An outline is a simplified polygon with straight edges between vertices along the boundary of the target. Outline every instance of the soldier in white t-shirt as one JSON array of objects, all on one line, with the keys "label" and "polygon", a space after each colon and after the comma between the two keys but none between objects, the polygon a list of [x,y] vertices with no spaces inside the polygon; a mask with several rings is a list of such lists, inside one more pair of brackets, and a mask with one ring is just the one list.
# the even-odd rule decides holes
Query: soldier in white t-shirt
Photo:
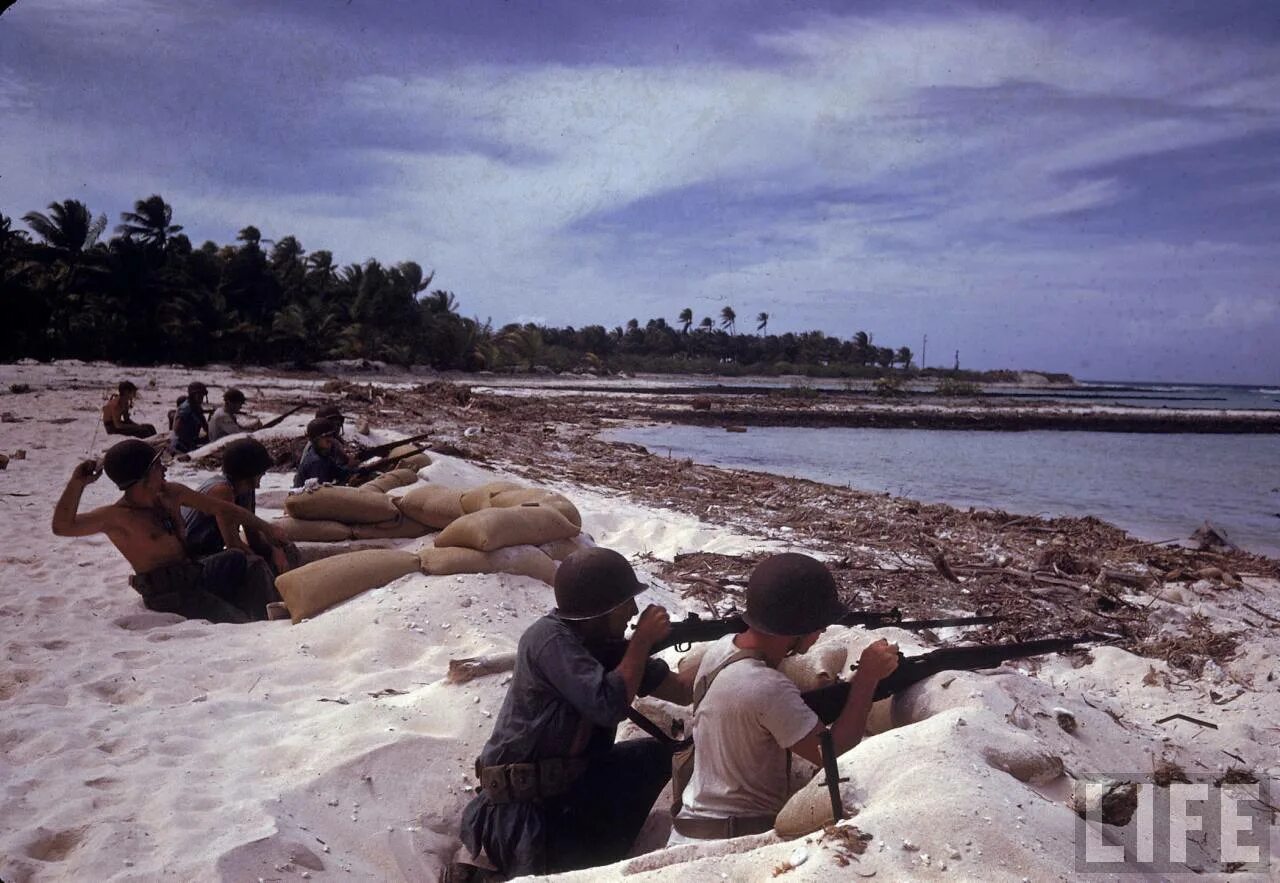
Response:
[{"label": "soldier in white t-shirt", "polygon": [[[825,727],[803,700],[797,685],[775,669],[787,655],[808,651],[824,629],[846,612],[838,599],[835,583],[827,567],[809,556],[788,552],[765,560],[752,571],[746,594],[746,632],[721,639],[708,649],[697,672],[692,733],[695,747],[692,775],[681,796],[681,809],[673,820],[672,843],[740,836],[768,831],[789,796],[789,751],[821,767],[820,735]],[[881,639],[868,646],[861,656],[844,709],[831,728],[836,755],[849,750],[861,740],[877,683],[897,668],[897,647]]]}]

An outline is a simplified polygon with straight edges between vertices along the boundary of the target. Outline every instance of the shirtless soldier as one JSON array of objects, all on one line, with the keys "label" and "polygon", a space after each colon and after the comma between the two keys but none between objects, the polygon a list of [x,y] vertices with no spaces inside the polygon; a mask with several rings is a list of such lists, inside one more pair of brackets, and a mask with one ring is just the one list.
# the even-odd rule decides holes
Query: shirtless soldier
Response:
[{"label": "shirtless soldier", "polygon": [[145,438],[156,434],[156,428],[151,424],[139,424],[133,421],[130,411],[138,392],[136,385],[127,380],[119,383],[116,393],[112,394],[102,409],[102,417],[105,430],[108,434],[125,435],[140,438]]},{"label": "shirtless soldier", "polygon": [[184,547],[183,505],[213,515],[230,526],[251,528],[275,546],[285,541],[277,528],[243,508],[165,480],[165,468],[158,453],[143,441],[130,439],[110,447],[103,460],[103,469],[124,494],[117,502],[82,514],[77,511],[85,487],[99,478],[100,470],[95,460],[78,464],[55,508],[52,521],[54,535],[74,537],[105,533],[137,573],[129,580],[149,609],[217,622],[240,623],[268,618],[267,605],[278,600],[270,567],[260,558],[232,548],[198,561],[192,561]]}]

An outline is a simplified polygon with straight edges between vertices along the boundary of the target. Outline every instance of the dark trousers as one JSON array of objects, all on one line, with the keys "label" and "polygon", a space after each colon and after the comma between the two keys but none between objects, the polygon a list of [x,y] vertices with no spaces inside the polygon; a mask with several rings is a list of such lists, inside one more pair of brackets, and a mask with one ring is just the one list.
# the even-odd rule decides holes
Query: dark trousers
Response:
[{"label": "dark trousers", "polygon": [[156,430],[154,426],[150,424],[126,423],[118,428],[109,424],[105,424],[107,434],[123,435],[138,438],[146,438],[156,434]]},{"label": "dark trousers", "polygon": [[546,854],[550,865],[548,871],[554,873],[608,864],[625,857],[643,826],[657,798],[671,777],[671,753],[670,748],[649,737],[615,744],[607,752],[596,757],[563,797],[548,803]]},{"label": "dark trousers", "polygon": [[240,623],[266,619],[266,604],[281,599],[275,589],[272,571],[261,558],[247,556],[239,550],[225,550],[196,562],[183,562],[133,577],[131,583],[143,597],[144,603],[150,610],[177,613],[188,618],[209,620],[214,623]]}]

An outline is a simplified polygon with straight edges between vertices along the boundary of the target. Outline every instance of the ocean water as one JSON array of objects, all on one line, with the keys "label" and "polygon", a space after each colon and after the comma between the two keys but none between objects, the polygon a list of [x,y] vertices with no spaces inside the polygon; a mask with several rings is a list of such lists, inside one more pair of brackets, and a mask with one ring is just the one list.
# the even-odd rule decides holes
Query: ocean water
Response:
[{"label": "ocean water", "polygon": [[802,478],[932,502],[1041,515],[1095,515],[1148,540],[1185,539],[1207,519],[1243,548],[1280,558],[1280,435],[1146,434],[1073,432],[1007,432],[767,427],[736,434],[709,427],[671,426],[609,432],[605,438],[641,444],[655,454]]}]

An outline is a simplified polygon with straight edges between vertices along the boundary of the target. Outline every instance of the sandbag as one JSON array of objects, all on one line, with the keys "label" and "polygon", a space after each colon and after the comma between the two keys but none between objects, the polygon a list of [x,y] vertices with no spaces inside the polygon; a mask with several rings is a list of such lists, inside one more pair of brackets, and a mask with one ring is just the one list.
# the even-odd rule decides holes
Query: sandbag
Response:
[{"label": "sandbag", "polygon": [[847,645],[843,639],[818,644],[802,655],[784,658],[778,667],[779,671],[795,682],[802,692],[827,685],[835,681],[844,669],[848,651]]},{"label": "sandbag", "polygon": [[395,505],[385,494],[368,492],[358,488],[335,486],[328,486],[288,497],[285,502],[285,513],[295,518],[310,520],[329,520],[352,524],[360,523],[373,524],[389,521],[396,518],[400,512]]},{"label": "sandbag", "polygon": [[485,551],[516,545],[538,545],[560,539],[567,539],[578,534],[580,530],[554,509],[536,503],[512,508],[489,508],[465,515],[455,520],[438,535],[434,543],[438,547],[460,546]]},{"label": "sandbag", "polygon": [[322,559],[350,553],[355,551],[393,549],[395,545],[389,540],[375,540],[353,541],[349,541],[329,543],[317,542],[300,542],[295,545],[298,555],[298,566],[311,563]]},{"label": "sandbag", "polygon": [[437,529],[446,527],[453,521],[464,514],[461,504],[461,489],[428,484],[423,487],[412,489],[394,501],[400,512],[416,521]]},{"label": "sandbag", "polygon": [[367,550],[329,557],[289,571],[276,578],[276,586],[289,610],[294,623],[317,614],[340,602],[419,570],[419,560],[415,553],[397,550]]},{"label": "sandbag", "polygon": [[383,474],[372,480],[360,486],[360,490],[372,490],[384,493],[394,488],[406,486],[414,483],[418,480],[416,470],[402,466]]},{"label": "sandbag", "polygon": [[580,533],[576,536],[568,539],[558,540],[540,545],[539,548],[556,562],[562,561],[573,553],[584,549],[593,548],[596,544],[591,536],[585,533]]},{"label": "sandbag", "polygon": [[553,586],[557,564],[538,548],[533,546],[522,545],[506,547],[489,552],[460,547],[427,547],[417,552],[422,572],[429,575],[447,575],[465,573],[503,573],[528,576]]},{"label": "sandbag", "polygon": [[288,517],[282,517],[271,522],[283,531],[286,538],[294,542],[341,542],[352,538],[351,526],[339,522],[327,520],[306,520]]},{"label": "sandbag", "polygon": [[398,466],[403,466],[409,459],[416,458],[423,458],[426,462],[422,465],[430,465],[431,461],[429,456],[421,452],[422,445],[418,443],[408,443],[397,446],[386,454],[387,459],[406,458],[399,462]]},{"label": "sandbag", "polygon": [[352,537],[357,540],[366,539],[381,539],[414,538],[423,536],[432,531],[430,527],[400,513],[397,518],[388,521],[375,524],[359,524],[351,526]]},{"label": "sandbag", "polygon": [[490,507],[501,508],[523,505],[527,503],[541,503],[557,510],[574,525],[581,528],[582,522],[581,516],[576,507],[569,499],[560,494],[548,490],[536,488],[518,488],[497,492],[490,496]]},{"label": "sandbag", "polygon": [[[833,822],[831,801],[824,774],[819,772],[787,801],[775,819],[774,831],[784,839],[794,839],[814,832]],[[840,788],[843,805],[847,811],[855,806],[856,789],[849,783],[846,777],[842,775]]]},{"label": "sandbag", "polygon": [[433,461],[429,455],[420,452],[405,458],[398,461],[398,468],[410,469],[416,474],[418,470],[431,466]]},{"label": "sandbag", "polygon": [[462,511],[467,514],[489,508],[493,505],[492,500],[495,494],[499,494],[506,491],[528,490],[524,486],[517,484],[513,481],[492,481],[478,487],[474,487],[462,495]]}]

